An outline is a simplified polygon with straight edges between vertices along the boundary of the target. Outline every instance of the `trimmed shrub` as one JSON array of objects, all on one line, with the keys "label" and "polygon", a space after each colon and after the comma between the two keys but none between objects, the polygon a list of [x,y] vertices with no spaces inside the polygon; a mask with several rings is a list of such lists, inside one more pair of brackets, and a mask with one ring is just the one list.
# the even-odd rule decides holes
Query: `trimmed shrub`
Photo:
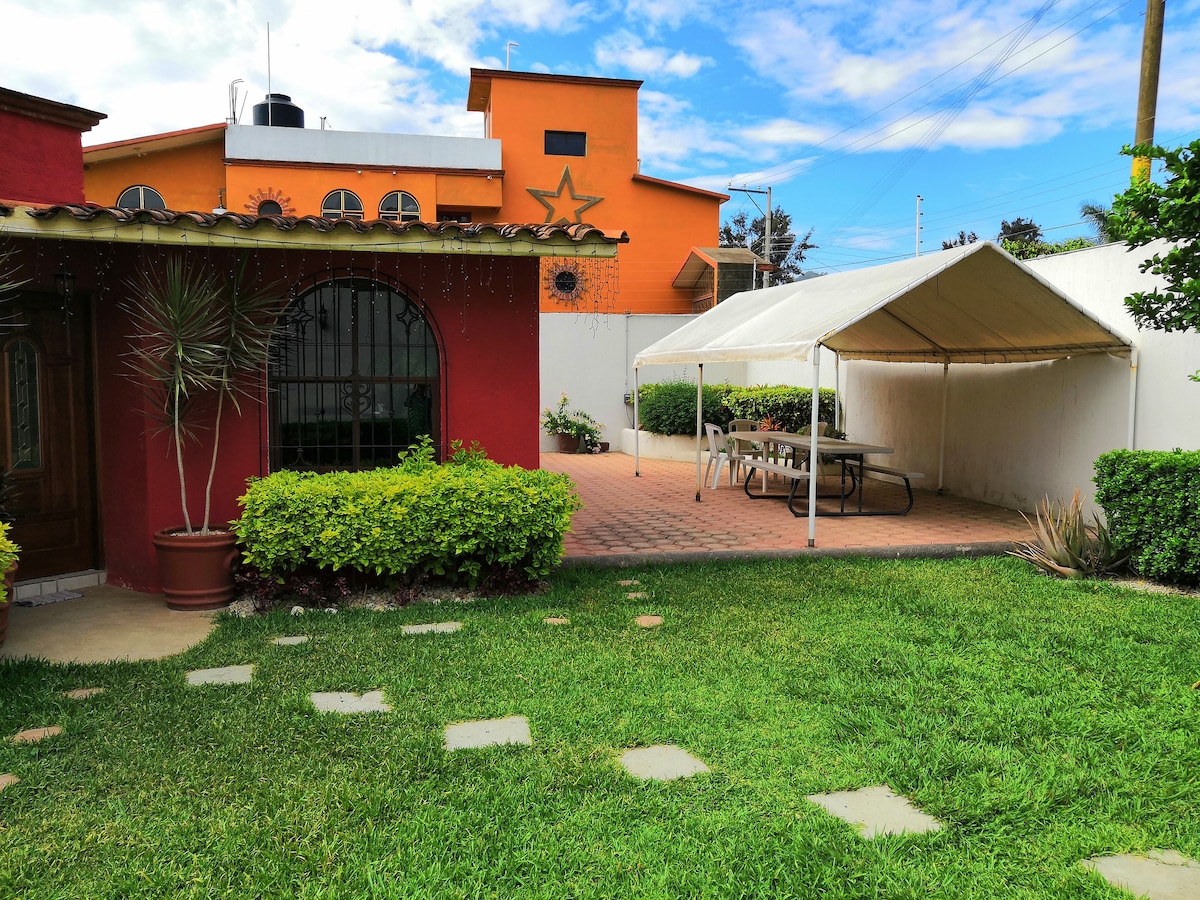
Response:
[{"label": "trimmed shrub", "polygon": [[[761,422],[768,414],[776,425],[788,431],[797,431],[811,422],[811,388],[790,386],[741,387],[727,384],[705,385],[703,395],[703,421],[723,426],[733,419],[750,419]],[[639,422],[645,430],[663,435],[694,435],[696,428],[696,384],[687,380],[642,385],[639,389]],[[835,421],[836,393],[830,389],[821,389],[819,397],[820,420],[831,424]]]},{"label": "trimmed shrub", "polygon": [[1130,554],[1130,565],[1140,575],[1165,581],[1190,584],[1200,583],[1200,452],[1176,450],[1172,451],[1111,451],[1100,456],[1095,463],[1096,500],[1105,510],[1115,550]]},{"label": "trimmed shrub", "polygon": [[[639,421],[644,430],[663,435],[694,435],[696,431],[696,404],[697,386],[695,382],[681,380],[642,385],[639,389]],[[723,406],[722,395],[717,386],[705,385],[702,392],[703,422],[724,423],[731,418]]]},{"label": "trimmed shrub", "polygon": [[244,514],[232,525],[240,540],[244,561],[277,579],[306,567],[414,578],[429,574],[477,585],[482,579],[518,569],[531,580],[543,577],[558,564],[572,513],[581,506],[570,479],[562,474],[502,466],[484,458],[478,449],[458,450],[444,466],[432,461],[432,449],[412,453],[396,467],[362,472],[307,473],[283,471],[249,481],[247,493],[239,499]]}]

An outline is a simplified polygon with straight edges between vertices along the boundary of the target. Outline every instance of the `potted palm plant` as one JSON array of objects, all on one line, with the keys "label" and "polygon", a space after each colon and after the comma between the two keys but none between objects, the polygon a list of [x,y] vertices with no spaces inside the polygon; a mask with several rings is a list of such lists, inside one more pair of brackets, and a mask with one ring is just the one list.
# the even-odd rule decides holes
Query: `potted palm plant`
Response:
[{"label": "potted palm plant", "polygon": [[[178,473],[182,526],[158,531],[153,535],[164,593],[171,608],[188,610],[211,609],[226,605],[234,594],[233,565],[236,559],[236,536],[230,529],[211,525],[212,485],[218,462],[222,416],[229,407],[240,415],[240,396],[251,396],[267,358],[275,321],[288,303],[275,286],[249,291],[245,285],[245,259],[236,264],[233,277],[225,279],[182,257],[171,257],[159,268],[144,271],[129,283],[131,298],[122,305],[132,324],[130,362],[135,377],[147,388],[154,416],[169,436]],[[212,441],[202,518],[197,525],[191,517],[184,458],[204,425],[212,424]]]},{"label": "potted palm plant", "polygon": [[14,595],[14,584],[20,548],[9,536],[10,524],[5,521],[0,521],[0,570],[3,574],[2,584],[0,584],[0,646],[6,638],[9,616],[9,611]]}]

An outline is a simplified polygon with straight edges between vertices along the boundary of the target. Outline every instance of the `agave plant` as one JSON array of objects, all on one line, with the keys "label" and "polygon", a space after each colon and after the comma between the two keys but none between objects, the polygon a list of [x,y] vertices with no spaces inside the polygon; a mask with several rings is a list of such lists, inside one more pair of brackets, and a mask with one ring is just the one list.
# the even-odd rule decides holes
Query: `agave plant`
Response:
[{"label": "agave plant", "polygon": [[1094,525],[1085,525],[1081,493],[1076,489],[1071,502],[1052,501],[1046,496],[1035,510],[1035,522],[1022,513],[1037,541],[1020,542],[1010,554],[1029,562],[1046,572],[1068,578],[1080,578],[1094,576],[1121,567],[1128,559],[1128,555],[1120,556],[1114,547],[1108,527],[1098,516],[1093,515]]},{"label": "agave plant", "polygon": [[240,412],[239,394],[248,395],[251,389],[243,377],[260,369],[265,363],[274,326],[287,301],[274,286],[252,291],[245,286],[245,260],[240,260],[228,281],[179,257],[171,257],[158,269],[145,270],[128,284],[133,296],[122,306],[134,326],[129,364],[149,388],[158,418],[170,434],[175,453],[185,532],[194,533],[189,511],[184,462],[184,445],[195,437],[194,406],[199,397],[216,393],[216,414],[201,533],[210,532],[212,487],[219,453],[221,417],[227,402]]}]

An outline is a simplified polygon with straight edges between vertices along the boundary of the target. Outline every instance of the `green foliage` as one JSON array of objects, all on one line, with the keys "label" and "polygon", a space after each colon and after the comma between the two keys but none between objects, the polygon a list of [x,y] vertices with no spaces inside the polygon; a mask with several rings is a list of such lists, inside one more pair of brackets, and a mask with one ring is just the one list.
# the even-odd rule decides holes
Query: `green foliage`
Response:
[{"label": "green foliage", "polygon": [[945,250],[968,245],[978,241],[978,237],[975,231],[968,233],[961,229],[957,237],[949,241],[942,241],[942,249]]},{"label": "green foliage", "polygon": [[1042,228],[1031,220],[1018,217],[1011,221],[1003,220],[997,239],[1002,244],[1009,241],[1017,243],[1033,243],[1042,241]]},{"label": "green foliage", "polygon": [[570,409],[568,397],[564,392],[555,408],[546,408],[542,411],[541,424],[546,433],[552,435],[561,434],[580,439],[579,452],[589,452],[598,446],[602,438],[601,425],[587,412]]},{"label": "green foliage", "polygon": [[[734,419],[750,419],[760,422],[769,417],[775,426],[794,433],[811,423],[811,389],[793,386],[766,386],[744,387],[727,384],[704,385],[703,398],[703,421],[722,425]],[[639,421],[644,430],[663,435],[694,435],[696,430],[696,383],[684,380],[641,385],[639,392]],[[830,389],[821,389],[819,401],[819,420],[831,423],[835,421],[836,393]]]},{"label": "green foliage", "polygon": [[[18,561],[20,547],[9,537],[10,523],[0,521],[0,575],[7,571],[10,566]],[[0,581],[0,604],[9,599],[7,595],[7,590],[2,581]]]},{"label": "green foliage", "polygon": [[[775,207],[772,213],[771,232],[772,230],[770,261],[777,269],[769,278],[768,283],[787,283],[803,276],[802,265],[807,252],[819,247],[810,241],[814,229],[809,229],[803,238],[798,238],[791,230],[793,218],[780,207]],[[746,212],[740,212],[721,225],[720,233],[720,246],[730,248],[749,248],[761,257],[765,257],[765,245],[764,240],[766,228],[765,215],[748,221]]]},{"label": "green foliage", "polygon": [[1045,572],[1067,578],[1093,577],[1118,568],[1127,562],[1127,556],[1121,556],[1115,551],[1108,528],[1098,516],[1094,516],[1094,526],[1087,526],[1084,519],[1080,492],[1076,490],[1071,502],[1051,501],[1047,495],[1035,511],[1036,521],[1032,522],[1022,514],[1033,531],[1036,540],[1032,542],[1021,542],[1011,554],[1031,563]]},{"label": "green foliage", "polygon": [[1095,243],[1090,239],[1083,237],[1075,237],[1056,242],[1048,242],[1039,240],[1025,241],[1006,239],[1001,241],[1002,248],[1017,259],[1029,259],[1093,247]]},{"label": "green foliage", "polygon": [[[684,380],[675,380],[641,385],[639,389],[639,423],[644,430],[663,435],[696,435],[696,407],[697,383]],[[704,385],[702,398],[703,422],[722,423],[731,418],[724,406],[723,393],[714,385]]]},{"label": "green foliage", "polygon": [[1162,186],[1150,180],[1137,180],[1123,193],[1114,197],[1111,218],[1119,232],[1132,247],[1140,247],[1160,238],[1174,243],[1169,250],[1156,253],[1140,265],[1140,270],[1164,276],[1168,288],[1131,293],[1125,300],[1138,325],[1168,332],[1190,330],[1200,326],[1200,138],[1187,146],[1169,150],[1159,146],[1145,145],[1123,148],[1123,154],[1163,160],[1168,177]]},{"label": "green foliage", "polygon": [[245,260],[239,261],[232,277],[226,280],[204,264],[173,255],[159,266],[145,269],[129,282],[130,298],[120,304],[132,324],[128,364],[151,396],[156,416],[172,436],[178,473],[181,507],[186,532],[192,532],[183,459],[185,443],[196,435],[197,401],[206,395],[216,395],[217,403],[208,483],[206,489],[202,533],[209,530],[212,484],[217,464],[222,407],[227,400],[238,409],[239,395],[248,393],[247,376],[253,381],[266,360],[276,319],[287,303],[272,286],[254,292],[246,287]]},{"label": "green foliage", "polygon": [[542,577],[558,564],[571,515],[581,505],[567,476],[556,473],[502,466],[485,458],[476,444],[465,450],[456,442],[449,463],[440,466],[434,461],[432,443],[426,438],[395,467],[364,472],[303,473],[283,471],[249,482],[247,493],[240,499],[244,515],[233,524],[246,562],[276,577],[308,566],[335,571],[347,570],[412,578],[430,574],[474,584],[498,570],[520,569],[530,580]]},{"label": "green foliage", "polygon": [[1200,452],[1176,450],[1172,451],[1140,451],[1114,450],[1100,456],[1095,463],[1096,500],[1105,510],[1111,530],[1114,547],[1119,552],[1128,553],[1133,570],[1147,577],[1170,582],[1200,584]]}]

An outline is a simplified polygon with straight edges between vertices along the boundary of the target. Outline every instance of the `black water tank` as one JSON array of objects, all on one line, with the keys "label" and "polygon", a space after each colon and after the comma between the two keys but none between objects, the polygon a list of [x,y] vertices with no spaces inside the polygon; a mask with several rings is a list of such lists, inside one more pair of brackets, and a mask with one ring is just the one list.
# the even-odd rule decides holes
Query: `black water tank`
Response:
[{"label": "black water tank", "polygon": [[304,113],[302,109],[291,102],[290,96],[278,93],[271,93],[266,95],[266,99],[253,107],[253,125],[268,125],[281,127],[304,128]]}]

